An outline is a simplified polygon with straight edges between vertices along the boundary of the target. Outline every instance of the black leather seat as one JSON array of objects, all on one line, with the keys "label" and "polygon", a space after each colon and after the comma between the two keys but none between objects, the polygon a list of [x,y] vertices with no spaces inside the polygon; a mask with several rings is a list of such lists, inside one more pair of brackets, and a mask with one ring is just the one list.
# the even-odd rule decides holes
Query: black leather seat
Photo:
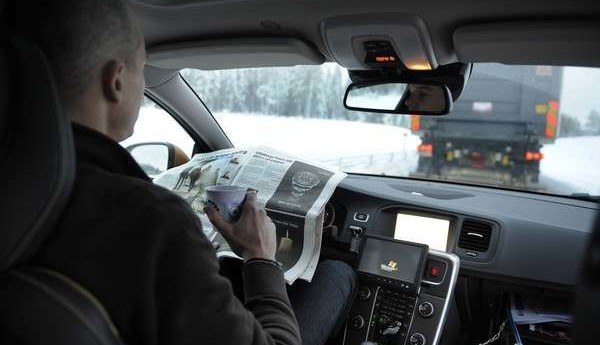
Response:
[{"label": "black leather seat", "polygon": [[73,183],[75,171],[73,146],[70,125],[62,112],[49,68],[41,51],[34,45],[21,38],[13,36],[0,40],[0,344],[65,344],[100,344],[105,345],[122,344],[115,328],[100,304],[90,293],[73,281],[57,272],[38,267],[28,267],[27,263],[53,228],[68,200]]},{"label": "black leather seat", "polygon": [[117,331],[102,306],[90,293],[68,278],[56,272],[36,267],[21,267],[0,274],[0,302],[2,313],[0,317],[0,344],[58,344],[107,345],[122,344]]},{"label": "black leather seat", "polygon": [[599,208],[594,230],[593,229],[592,233],[587,251],[582,264],[582,275],[578,285],[578,290],[576,296],[576,302],[574,310],[575,324],[574,344],[580,345],[595,344],[600,343],[600,302],[600,210]]}]

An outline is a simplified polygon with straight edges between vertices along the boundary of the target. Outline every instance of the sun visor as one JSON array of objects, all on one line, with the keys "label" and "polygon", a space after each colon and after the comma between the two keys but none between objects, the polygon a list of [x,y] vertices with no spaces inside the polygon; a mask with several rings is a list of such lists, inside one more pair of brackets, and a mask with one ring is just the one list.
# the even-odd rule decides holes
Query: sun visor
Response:
[{"label": "sun visor", "polygon": [[434,52],[429,33],[424,21],[419,16],[394,13],[380,14],[353,15],[328,18],[321,23],[321,32],[323,39],[332,58],[345,68],[352,70],[363,70],[374,69],[366,63],[367,50],[365,46],[370,41],[390,43],[394,51],[406,68],[417,70],[429,70],[437,68],[438,64]]},{"label": "sun visor", "polygon": [[587,66],[600,66],[600,24],[595,22],[543,21],[534,21],[530,22],[517,22],[473,25],[461,27],[455,31],[453,39],[458,58],[462,62],[498,62],[510,64],[533,64]]},{"label": "sun visor", "polygon": [[165,69],[173,69],[192,68],[204,70],[211,70],[241,68],[286,66],[303,65],[316,65],[324,63],[324,57],[301,40],[289,38],[250,38],[246,39],[236,39],[190,42],[155,46],[148,50],[148,63],[153,66]]}]

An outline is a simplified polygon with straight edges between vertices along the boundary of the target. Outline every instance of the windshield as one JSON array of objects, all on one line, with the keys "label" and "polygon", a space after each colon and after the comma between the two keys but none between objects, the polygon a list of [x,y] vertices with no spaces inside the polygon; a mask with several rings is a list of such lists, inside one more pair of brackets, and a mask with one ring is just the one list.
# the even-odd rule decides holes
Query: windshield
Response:
[{"label": "windshield", "polygon": [[600,195],[600,69],[588,68],[486,64],[475,65],[466,89],[448,116],[428,116],[380,114],[349,111],[343,107],[343,94],[350,81],[346,70],[333,63],[322,65],[213,71],[183,70],[182,75],[197,92],[236,147],[269,146],[299,157],[328,164],[346,172],[420,178],[515,188],[524,190],[567,195],[577,193]]}]

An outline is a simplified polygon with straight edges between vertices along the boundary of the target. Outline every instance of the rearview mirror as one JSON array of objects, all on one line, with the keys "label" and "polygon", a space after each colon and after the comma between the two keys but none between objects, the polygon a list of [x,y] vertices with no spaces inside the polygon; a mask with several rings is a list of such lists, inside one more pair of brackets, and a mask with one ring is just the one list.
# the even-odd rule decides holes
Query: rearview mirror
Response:
[{"label": "rearview mirror", "polygon": [[441,84],[419,83],[385,82],[379,82],[377,83],[353,83],[348,86],[344,99],[344,105],[347,109],[357,111],[399,114],[434,115],[445,115],[451,111],[453,103],[450,91],[447,86]]}]

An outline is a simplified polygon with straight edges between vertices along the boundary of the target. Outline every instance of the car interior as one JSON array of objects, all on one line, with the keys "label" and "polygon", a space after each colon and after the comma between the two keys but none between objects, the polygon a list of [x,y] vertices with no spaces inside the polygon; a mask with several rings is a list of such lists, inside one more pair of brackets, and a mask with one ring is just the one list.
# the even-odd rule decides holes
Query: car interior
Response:
[{"label": "car interior", "polygon": [[[565,195],[478,184],[414,177],[348,173],[325,206],[321,258],[341,260],[355,268],[359,278],[357,292],[343,328],[329,339],[328,344],[409,344],[413,345],[504,344],[596,344],[600,336],[600,208],[592,195]],[[181,70],[217,71],[237,69],[320,65],[331,62],[348,71],[352,85],[338,104],[351,102],[352,90],[360,92],[370,85],[388,83],[423,84],[439,88],[442,104],[431,108],[415,109],[386,108],[378,112],[428,116],[453,116],[451,110],[467,86],[472,68],[480,63],[562,66],[600,67],[600,2],[581,0],[551,2],[538,0],[393,2],[389,1],[167,0],[128,0],[144,31],[148,49],[145,96],[173,119],[194,142],[191,155],[235,147],[223,125],[213,116],[207,100],[191,86]],[[63,115],[50,70],[40,49],[17,33],[3,29],[0,50],[0,191],[0,344],[124,344],[108,313],[87,289],[63,274],[27,264],[54,227],[68,199],[75,176],[74,150],[69,123]],[[511,306],[530,303],[539,310],[552,309],[552,325],[514,323]],[[148,144],[168,146],[168,169],[188,160],[177,144],[147,139]],[[396,259],[380,269],[381,253],[391,253]],[[347,105],[347,109],[377,111],[373,106]],[[269,136],[271,128],[265,126],[259,136]],[[427,223],[426,236],[421,228],[406,230]],[[570,321],[556,322],[557,315]]]}]

